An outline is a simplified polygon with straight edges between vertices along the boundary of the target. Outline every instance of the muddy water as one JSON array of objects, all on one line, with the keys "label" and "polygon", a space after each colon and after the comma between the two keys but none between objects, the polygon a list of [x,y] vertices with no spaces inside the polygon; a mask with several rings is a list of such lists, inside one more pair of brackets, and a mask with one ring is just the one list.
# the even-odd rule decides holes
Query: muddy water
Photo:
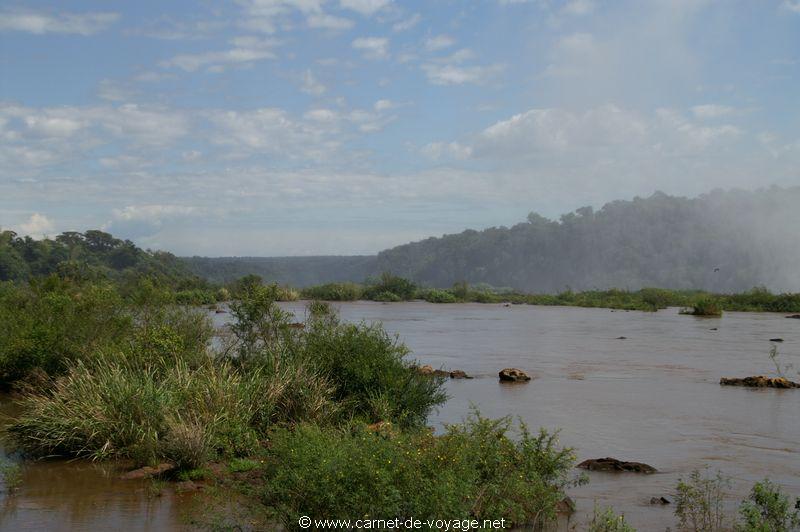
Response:
[{"label": "muddy water", "polygon": [[[591,513],[594,503],[615,506],[640,530],[661,530],[674,525],[673,507],[650,506],[650,497],[671,496],[679,477],[707,466],[732,478],[731,513],[755,481],[768,477],[795,495],[800,495],[800,390],[755,390],[717,385],[721,376],[745,376],[776,371],[768,357],[770,338],[784,338],[777,348],[785,364],[794,363],[793,377],[800,371],[800,320],[787,319],[781,314],[728,313],[722,318],[699,318],[677,314],[677,308],[648,313],[575,308],[522,306],[347,303],[339,306],[342,317],[348,320],[382,321],[390,332],[398,333],[422,363],[467,371],[477,379],[447,383],[451,398],[432,421],[437,424],[460,421],[474,404],[486,416],[514,415],[522,418],[532,427],[561,428],[561,442],[576,449],[579,460],[609,456],[651,464],[661,472],[653,475],[590,473],[590,484],[571,491],[581,513]],[[528,384],[499,384],[497,371],[508,366],[521,368],[536,378]]]},{"label": "muddy water", "polygon": [[[697,468],[719,469],[732,479],[731,511],[755,481],[767,477],[800,496],[800,390],[751,390],[718,386],[720,376],[743,376],[775,371],[767,355],[772,337],[786,339],[779,347],[780,357],[800,370],[800,321],[773,314],[727,313],[721,320],[680,316],[674,308],[653,314],[578,308],[484,305],[385,304],[361,302],[337,305],[343,319],[351,321],[382,321],[389,332],[397,333],[422,363],[464,370],[476,379],[446,383],[451,399],[430,421],[435,425],[460,421],[475,405],[487,416],[518,415],[532,427],[561,428],[561,442],[575,448],[580,460],[608,456],[646,462],[660,469],[656,475],[590,473],[590,484],[571,490],[580,514],[572,521],[579,528],[595,502],[621,510],[638,530],[661,530],[674,525],[673,508],[649,506],[650,496],[670,496],[678,478]],[[25,465],[21,487],[13,497],[0,492],[0,530],[180,530],[188,499],[165,490],[161,497],[151,497],[146,484],[116,480],[118,472],[87,463],[42,462]],[[500,368],[517,366],[536,378],[528,384],[502,386],[495,377]],[[284,305],[303,317],[302,303]],[[218,325],[225,323],[227,313],[213,316]]]}]

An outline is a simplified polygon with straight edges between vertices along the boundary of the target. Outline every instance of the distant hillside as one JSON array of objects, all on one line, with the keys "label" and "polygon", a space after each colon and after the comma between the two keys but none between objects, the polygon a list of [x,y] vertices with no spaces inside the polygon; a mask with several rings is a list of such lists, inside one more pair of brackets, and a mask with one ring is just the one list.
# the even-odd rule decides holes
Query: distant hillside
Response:
[{"label": "distant hillside", "polygon": [[799,291],[800,285],[800,186],[788,189],[774,188],[754,192],[734,191],[716,191],[691,199],[657,193],[648,198],[610,202],[597,212],[587,206],[553,221],[532,213],[524,223],[479,231],[471,230],[403,245],[382,252],[378,255],[376,267],[433,286],[450,286],[454,281],[482,282],[497,286],[508,286],[528,292],[550,292],[613,287],[635,289],[645,286],[720,291],[742,291],[760,284],[777,291]]},{"label": "distant hillside", "polygon": [[211,258],[194,256],[183,260],[192,272],[213,282],[226,283],[249,274],[256,274],[262,277],[265,281],[286,284],[296,287],[303,287],[335,281],[348,281],[361,282],[377,271],[375,268],[376,256],[322,256],[300,257],[231,257]]},{"label": "distant hillside", "polygon": [[744,291],[758,285],[777,291],[800,291],[800,187],[774,188],[756,191],[716,191],[693,198],[675,197],[658,192],[647,198],[610,202],[597,211],[587,206],[553,221],[532,213],[525,222],[509,227],[495,227],[479,231],[471,230],[398,246],[373,256],[337,256],[269,258],[247,257],[211,258],[193,257],[185,260],[191,271],[212,281],[226,282],[255,272],[266,280],[301,287],[333,281],[363,281],[386,270],[428,286],[449,287],[456,282],[482,283],[529,292],[559,292],[569,288],[576,290],[616,288],[636,289],[647,286],[682,289],[704,289],[714,291]]}]

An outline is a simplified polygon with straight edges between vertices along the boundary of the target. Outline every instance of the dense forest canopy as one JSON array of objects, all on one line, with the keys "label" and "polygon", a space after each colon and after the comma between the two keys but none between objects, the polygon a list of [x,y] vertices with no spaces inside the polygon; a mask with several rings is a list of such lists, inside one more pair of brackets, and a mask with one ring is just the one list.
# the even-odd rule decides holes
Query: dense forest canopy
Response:
[{"label": "dense forest canopy", "polygon": [[145,275],[157,278],[174,286],[188,287],[204,283],[190,272],[182,260],[167,252],[142,250],[129,240],[121,240],[103,231],[89,230],[84,233],[69,231],[52,238],[36,240],[28,236],[22,237],[11,231],[0,229],[0,281],[22,281],[55,273],[63,276],[86,279],[110,278],[115,279]]},{"label": "dense forest canopy", "polygon": [[658,192],[649,197],[608,203],[598,211],[585,206],[554,221],[532,213],[526,221],[509,228],[497,227],[479,231],[472,230],[395,247],[378,254],[377,267],[434,286],[448,286],[455,281],[483,282],[530,292],[555,292],[570,288],[576,290],[619,288],[636,289],[646,286],[680,289],[702,289],[719,292],[745,290],[760,284],[777,291],[797,291],[800,287],[800,186],[791,189],[772,188],[753,192],[735,191],[715,191],[692,199],[671,196]]}]

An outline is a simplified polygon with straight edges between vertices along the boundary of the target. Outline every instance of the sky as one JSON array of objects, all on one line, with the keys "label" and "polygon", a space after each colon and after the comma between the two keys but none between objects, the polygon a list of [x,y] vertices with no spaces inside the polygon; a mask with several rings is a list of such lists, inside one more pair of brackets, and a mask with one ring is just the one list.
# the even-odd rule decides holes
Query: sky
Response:
[{"label": "sky", "polygon": [[100,228],[149,248],[168,250],[183,256],[366,254],[428,236],[520,222],[532,211],[553,218],[583,206],[663,192],[691,197],[715,189],[800,185],[800,0],[433,0],[33,1],[0,1],[0,227],[38,238],[66,231]]}]

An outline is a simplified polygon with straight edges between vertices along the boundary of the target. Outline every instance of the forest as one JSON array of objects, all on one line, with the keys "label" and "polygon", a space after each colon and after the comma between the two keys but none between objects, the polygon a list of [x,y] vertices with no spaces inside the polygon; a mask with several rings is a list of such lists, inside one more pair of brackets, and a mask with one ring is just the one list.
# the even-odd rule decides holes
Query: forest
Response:
[{"label": "forest", "polygon": [[795,208],[800,202],[800,187],[786,188],[775,187],[754,191],[714,191],[691,199],[658,192],[649,197],[609,202],[597,211],[587,206],[553,220],[532,212],[526,220],[511,227],[494,227],[429,238],[382,251],[375,256],[307,257],[185,258],[191,272],[217,282],[226,282],[247,274],[257,274],[268,280],[299,287],[338,281],[362,282],[367,278],[387,271],[428,287],[447,288],[460,281],[525,292],[550,293],[618,288],[632,291],[645,287],[722,292],[740,292],[759,286],[778,292],[800,291],[800,275],[795,266],[800,258],[800,212]]}]

